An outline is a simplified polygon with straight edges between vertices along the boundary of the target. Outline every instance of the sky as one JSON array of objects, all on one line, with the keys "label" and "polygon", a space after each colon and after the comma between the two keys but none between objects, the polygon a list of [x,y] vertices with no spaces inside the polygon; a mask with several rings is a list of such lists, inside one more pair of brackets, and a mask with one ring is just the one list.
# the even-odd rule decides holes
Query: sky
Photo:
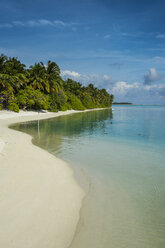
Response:
[{"label": "sky", "polygon": [[161,0],[72,0],[0,0],[0,52],[11,57],[15,56],[28,66],[41,61],[45,63],[49,60],[55,61],[61,67],[61,76],[65,79],[68,77],[80,82],[84,85],[91,83],[100,88],[106,88],[108,92],[114,94],[114,101],[126,101],[138,104],[165,104],[165,24],[165,1]]}]

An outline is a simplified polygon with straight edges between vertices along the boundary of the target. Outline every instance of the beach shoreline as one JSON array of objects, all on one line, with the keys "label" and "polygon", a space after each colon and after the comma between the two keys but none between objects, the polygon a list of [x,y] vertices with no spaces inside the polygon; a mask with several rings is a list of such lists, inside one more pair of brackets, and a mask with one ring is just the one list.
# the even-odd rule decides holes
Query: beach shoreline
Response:
[{"label": "beach shoreline", "polygon": [[0,199],[0,217],[1,221],[0,234],[0,246],[6,248],[46,248],[64,248],[69,246],[75,233],[76,227],[79,220],[79,215],[83,199],[85,195],[83,190],[76,181],[73,171],[67,163],[44,150],[32,144],[32,137],[24,133],[7,128],[12,124],[20,122],[45,119],[81,112],[81,111],[68,110],[64,112],[61,111],[56,113],[47,112],[23,111],[16,113],[8,111],[0,111]]}]

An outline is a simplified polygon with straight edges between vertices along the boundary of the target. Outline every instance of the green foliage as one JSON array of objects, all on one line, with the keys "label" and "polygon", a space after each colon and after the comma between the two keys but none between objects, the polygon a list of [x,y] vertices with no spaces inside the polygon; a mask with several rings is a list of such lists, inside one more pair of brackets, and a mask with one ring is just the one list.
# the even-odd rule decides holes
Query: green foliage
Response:
[{"label": "green foliage", "polygon": [[8,108],[6,107],[13,103],[16,103],[14,94],[12,90],[10,88],[8,91],[6,90],[0,92],[0,102],[1,106],[2,106],[6,108]]},{"label": "green foliage", "polygon": [[67,97],[63,90],[61,90],[57,93],[52,94],[54,95],[54,98],[58,109],[61,110],[62,107],[66,106],[67,101]]},{"label": "green foliage", "polygon": [[61,89],[58,93],[56,92],[52,92],[51,97],[50,110],[54,112],[57,112],[58,110],[62,111],[66,111],[68,109],[67,104],[67,97],[64,91],[62,90]]},{"label": "green foliage", "polygon": [[16,112],[19,112],[19,107],[16,103],[12,103],[12,102],[8,104],[7,107],[8,110]]},{"label": "green foliage", "polygon": [[86,87],[81,85],[82,84],[71,79],[63,80],[60,75],[60,69],[58,65],[54,62],[48,61],[46,65],[42,62],[37,63],[27,69],[25,65],[20,62],[17,58],[11,58],[1,54],[0,57],[0,108],[7,108],[14,111],[19,111],[19,108],[24,109],[46,109],[57,112],[59,110],[64,111],[68,109],[82,110],[91,108],[110,107],[113,101],[113,95],[111,95],[104,89],[99,89],[90,84]]},{"label": "green foliage", "polygon": [[61,106],[60,110],[63,111],[69,110],[68,109],[67,104],[63,106]]},{"label": "green foliage", "polygon": [[55,98],[56,97],[52,96],[50,102],[50,106],[49,110],[52,112],[58,112],[57,104],[56,103]]},{"label": "green foliage", "polygon": [[72,109],[77,110],[85,110],[85,108],[80,100],[81,99],[79,99],[73,94],[69,93],[68,96],[68,102]]},{"label": "green foliage", "polygon": [[72,106],[71,105],[68,101],[67,104],[67,108],[68,110],[72,110]]},{"label": "green foliage", "polygon": [[20,107],[20,108],[27,109],[49,109],[50,106],[49,101],[49,97],[48,97],[38,90],[33,89],[33,87],[31,86],[27,86],[24,90],[20,90],[20,92],[16,95],[17,103]]},{"label": "green foliage", "polygon": [[67,79],[65,83],[64,81],[64,88],[66,92],[69,92],[77,96],[78,97],[80,96],[82,88],[82,84],[81,84],[78,82],[74,81],[71,79]]},{"label": "green foliage", "polygon": [[96,107],[93,101],[91,96],[87,93],[80,99],[82,99],[82,103],[85,107],[87,109],[91,109]]},{"label": "green foliage", "polygon": [[18,59],[13,57],[13,58],[5,56],[2,54],[0,57],[0,92],[4,90],[11,90],[15,93],[17,93],[19,89],[23,87],[26,84],[27,80],[25,74],[25,65],[21,63]]}]

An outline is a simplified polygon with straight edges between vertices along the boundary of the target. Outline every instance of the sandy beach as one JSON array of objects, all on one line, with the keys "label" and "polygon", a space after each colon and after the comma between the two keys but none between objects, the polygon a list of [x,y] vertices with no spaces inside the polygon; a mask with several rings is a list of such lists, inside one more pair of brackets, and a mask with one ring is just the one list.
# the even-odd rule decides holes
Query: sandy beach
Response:
[{"label": "sandy beach", "polygon": [[79,217],[79,213],[84,193],[74,178],[73,171],[66,163],[38,147],[34,146],[31,141],[32,138],[28,135],[8,128],[8,125],[19,122],[34,120],[43,119],[79,112],[71,110],[66,112],[50,113],[24,112],[16,113],[8,111],[0,111],[0,224],[0,247],[7,248],[63,248],[68,247],[72,240]]}]

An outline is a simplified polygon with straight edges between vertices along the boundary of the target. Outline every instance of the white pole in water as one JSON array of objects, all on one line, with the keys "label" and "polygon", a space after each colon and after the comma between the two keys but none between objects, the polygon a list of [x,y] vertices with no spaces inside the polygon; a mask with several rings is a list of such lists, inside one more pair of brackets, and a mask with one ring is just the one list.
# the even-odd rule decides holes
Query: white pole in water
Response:
[{"label": "white pole in water", "polygon": [[40,131],[39,118],[39,110],[38,112],[38,137],[40,140]]}]

